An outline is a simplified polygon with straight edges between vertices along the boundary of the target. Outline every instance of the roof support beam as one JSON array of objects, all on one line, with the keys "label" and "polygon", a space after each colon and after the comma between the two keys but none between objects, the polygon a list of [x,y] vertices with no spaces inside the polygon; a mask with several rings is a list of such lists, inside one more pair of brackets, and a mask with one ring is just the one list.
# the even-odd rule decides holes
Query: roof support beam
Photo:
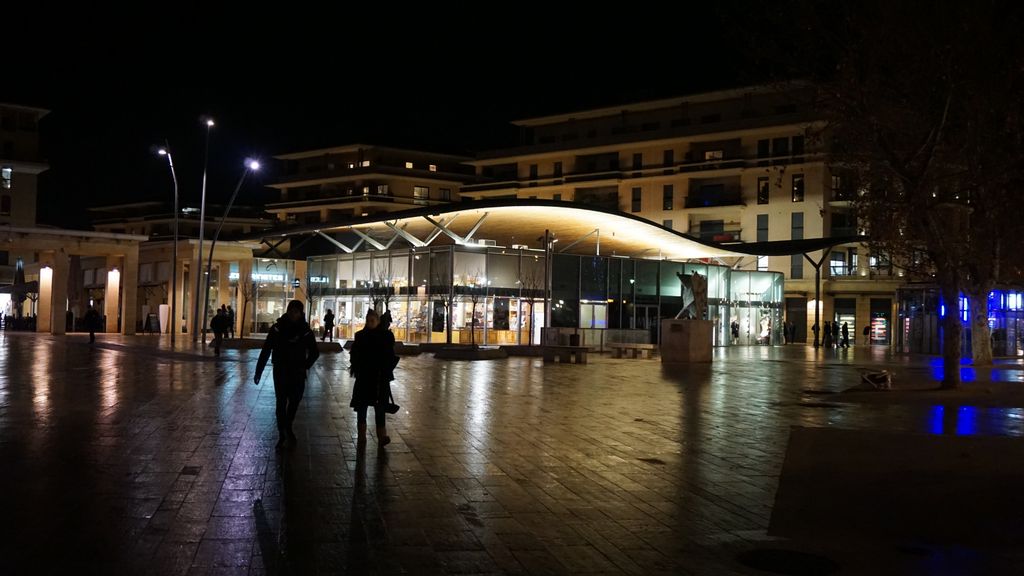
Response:
[{"label": "roof support beam", "polygon": [[486,212],[479,218],[476,224],[472,227],[465,237],[467,241],[472,238],[475,233],[486,219],[490,213]]},{"label": "roof support beam", "polygon": [[399,236],[400,236],[408,242],[414,247],[422,247],[426,246],[426,243],[409,233],[405,231],[407,224],[406,224],[401,227],[396,226],[394,223],[388,222],[384,222],[384,224],[393,230]]},{"label": "roof support beam", "polygon": [[386,246],[380,243],[358,229],[356,228],[351,228],[351,231],[362,238],[368,244],[374,247],[379,250],[387,250]]},{"label": "roof support beam", "polygon": [[424,215],[423,218],[436,227],[441,232],[445,234],[454,240],[456,244],[461,245],[467,244],[467,239],[453,232],[444,224],[436,221],[430,217]]},{"label": "roof support beam", "polygon": [[578,238],[572,242],[562,248],[559,252],[563,253],[570,249],[592,235],[597,234],[598,242],[598,255],[599,253],[599,229],[595,229]]},{"label": "roof support beam", "polygon": [[316,233],[347,253],[352,253],[365,241],[362,239],[358,242],[351,248],[332,237],[326,234],[321,231],[317,230]]}]

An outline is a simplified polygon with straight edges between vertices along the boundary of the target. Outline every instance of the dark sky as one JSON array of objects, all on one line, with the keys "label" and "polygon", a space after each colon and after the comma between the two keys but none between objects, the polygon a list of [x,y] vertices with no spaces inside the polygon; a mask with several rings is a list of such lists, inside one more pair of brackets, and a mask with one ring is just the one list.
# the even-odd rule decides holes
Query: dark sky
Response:
[{"label": "dark sky", "polygon": [[[687,15],[666,19],[609,17],[607,21],[568,20],[556,14],[542,14],[532,21],[501,20],[499,11],[471,25],[409,22],[306,13],[287,14],[234,21],[232,14],[219,14],[203,27],[148,14],[132,25],[75,26],[68,18],[48,28],[20,30],[29,48],[8,63],[0,89],[0,100],[46,107],[53,111],[43,124],[44,151],[52,166],[43,183],[39,219],[50,224],[85,226],[85,206],[172,197],[167,165],[153,154],[154,146],[168,138],[175,153],[183,203],[198,204],[204,131],[200,118],[208,113],[218,121],[211,140],[209,194],[213,202],[230,194],[246,156],[264,158],[290,151],[360,142],[463,153],[516,143],[509,120],[746,84],[762,79],[741,29],[750,12],[741,5],[737,9],[687,7]],[[263,184],[274,179],[274,165],[243,189],[240,204],[267,199]]]}]

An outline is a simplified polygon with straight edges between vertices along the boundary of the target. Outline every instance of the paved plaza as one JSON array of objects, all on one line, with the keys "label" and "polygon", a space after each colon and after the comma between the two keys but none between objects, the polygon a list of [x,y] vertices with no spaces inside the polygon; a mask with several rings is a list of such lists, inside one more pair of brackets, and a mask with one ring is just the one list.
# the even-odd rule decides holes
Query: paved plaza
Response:
[{"label": "paved plaza", "polygon": [[[857,383],[861,369],[886,366],[903,379],[925,382],[934,377],[939,365],[927,358],[893,357],[878,347],[816,353],[806,346],[719,348],[714,364],[667,370],[658,361],[594,357],[588,365],[544,365],[538,357],[474,362],[436,360],[428,354],[401,359],[393,389],[401,411],[388,420],[393,443],[381,451],[372,441],[359,452],[346,354],[323,354],[312,371],[296,424],[298,447],[275,451],[274,396],[269,371],[258,388],[252,382],[257,350],[226,350],[218,360],[180,341],[176,350],[157,337],[100,336],[94,347],[81,335],[2,334],[0,342],[0,574],[762,574],[742,560],[754,551],[792,547],[767,533],[791,426],[959,435],[1024,437],[1024,412],[1016,406],[976,406],[955,422],[938,418],[933,403],[840,402],[820,392],[838,392]],[[948,574],[1004,569],[1013,559],[998,551],[920,548],[846,548],[835,545],[803,550],[832,560],[843,574]],[[1019,382],[1024,374],[1017,362],[980,374],[964,372],[970,379]]]}]

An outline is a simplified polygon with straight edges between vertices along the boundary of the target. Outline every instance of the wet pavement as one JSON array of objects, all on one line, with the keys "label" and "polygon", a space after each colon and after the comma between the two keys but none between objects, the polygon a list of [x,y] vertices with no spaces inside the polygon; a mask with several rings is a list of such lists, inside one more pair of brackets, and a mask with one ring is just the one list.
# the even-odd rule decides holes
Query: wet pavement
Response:
[{"label": "wet pavement", "polygon": [[[791,426],[1024,437],[1024,408],[841,403],[818,392],[839,391],[857,383],[860,370],[881,367],[913,380],[933,378],[937,366],[927,358],[893,357],[876,347],[817,353],[803,346],[719,349],[714,364],[666,370],[657,360],[594,358],[589,365],[544,365],[538,357],[474,362],[434,360],[429,354],[401,359],[393,390],[401,411],[388,419],[392,445],[358,450],[346,354],[324,354],[312,371],[296,423],[297,447],[275,451],[274,397],[269,371],[260,387],[251,382],[258,350],[227,350],[217,360],[180,341],[175,351],[157,337],[100,337],[93,347],[86,336],[2,334],[0,340],[0,573],[5,574],[598,574],[761,574],[736,560],[745,552],[781,546],[766,534]],[[909,573],[947,573],[948,565],[915,551],[903,560]],[[1020,362],[1009,362],[968,379],[1020,382],[1024,377]],[[860,553],[841,549],[831,554],[841,568]]]}]

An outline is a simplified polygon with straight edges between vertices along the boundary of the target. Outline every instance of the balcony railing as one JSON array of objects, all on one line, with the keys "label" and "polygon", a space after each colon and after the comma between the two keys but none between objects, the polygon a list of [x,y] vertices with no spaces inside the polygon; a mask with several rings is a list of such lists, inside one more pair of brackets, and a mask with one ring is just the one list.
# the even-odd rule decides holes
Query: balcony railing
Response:
[{"label": "balcony railing", "polygon": [[721,243],[742,242],[742,229],[736,228],[738,229],[733,229],[713,231],[701,231],[698,236],[701,240]]},{"label": "balcony railing", "polygon": [[694,208],[717,207],[721,207],[743,205],[742,198],[739,194],[735,193],[717,197],[703,196],[688,196],[685,198],[684,207],[688,209]]}]

